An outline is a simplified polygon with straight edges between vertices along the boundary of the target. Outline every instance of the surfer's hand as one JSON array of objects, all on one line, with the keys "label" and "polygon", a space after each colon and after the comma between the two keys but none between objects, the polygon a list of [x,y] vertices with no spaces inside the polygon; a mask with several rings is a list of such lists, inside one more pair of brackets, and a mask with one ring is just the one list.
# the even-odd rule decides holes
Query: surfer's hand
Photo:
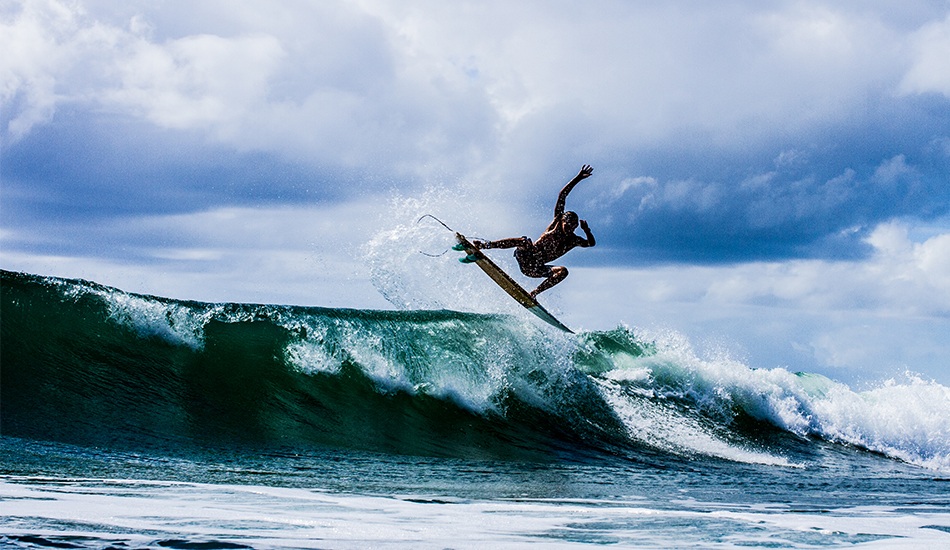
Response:
[{"label": "surfer's hand", "polygon": [[473,246],[477,249],[490,249],[491,247],[491,243],[489,240],[488,242],[477,240],[473,240],[472,242]]},{"label": "surfer's hand", "polygon": [[592,167],[589,165],[584,165],[578,174],[577,177],[578,180],[584,179],[592,175]]},{"label": "surfer's hand", "polygon": [[580,220],[580,226],[585,232],[589,232],[589,228],[588,224],[586,220]]}]

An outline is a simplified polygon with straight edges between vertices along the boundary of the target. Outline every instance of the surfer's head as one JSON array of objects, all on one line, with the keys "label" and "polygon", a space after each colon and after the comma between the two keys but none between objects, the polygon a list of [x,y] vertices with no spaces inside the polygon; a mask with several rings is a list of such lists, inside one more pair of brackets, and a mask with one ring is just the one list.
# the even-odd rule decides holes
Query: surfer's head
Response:
[{"label": "surfer's head", "polygon": [[566,211],[562,216],[561,221],[563,229],[567,232],[574,232],[578,226],[579,220],[578,216],[575,212],[571,211]]}]

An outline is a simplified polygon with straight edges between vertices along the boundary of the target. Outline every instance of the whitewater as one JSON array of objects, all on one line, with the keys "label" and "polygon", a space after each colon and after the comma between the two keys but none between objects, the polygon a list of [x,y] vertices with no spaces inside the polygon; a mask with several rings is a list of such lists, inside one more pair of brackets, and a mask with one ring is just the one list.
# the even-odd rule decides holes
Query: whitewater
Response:
[{"label": "whitewater", "polygon": [[[734,359],[699,357],[683,335],[648,333],[628,326],[569,335],[550,330],[518,310],[458,311],[450,301],[413,295],[412,286],[388,275],[386,262],[405,262],[397,257],[378,261],[374,272],[385,295],[409,309],[384,311],[248,304],[214,304],[133,294],[92,282],[2,271],[0,354],[0,544],[13,547],[294,548],[569,548],[591,544],[662,548],[813,547],[947,548],[950,542],[950,388],[909,374],[858,390],[817,374],[750,367]],[[465,294],[451,285],[442,285],[447,295]]]}]

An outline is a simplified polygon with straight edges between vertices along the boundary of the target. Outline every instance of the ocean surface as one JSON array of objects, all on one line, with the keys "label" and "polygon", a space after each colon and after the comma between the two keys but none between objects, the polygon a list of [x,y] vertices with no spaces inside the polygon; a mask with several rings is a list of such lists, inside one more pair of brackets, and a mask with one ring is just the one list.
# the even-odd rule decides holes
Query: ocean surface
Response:
[{"label": "ocean surface", "polygon": [[651,548],[950,548],[950,388],[911,375],[855,389],[816,374],[753,368],[734,360],[698,357],[683,337],[650,339],[627,327],[569,335],[551,330],[527,315],[462,313],[448,310],[381,311],[183,301],[128,293],[94,283],[3,271],[0,287],[0,548],[327,548],[568,548],[596,546]]}]

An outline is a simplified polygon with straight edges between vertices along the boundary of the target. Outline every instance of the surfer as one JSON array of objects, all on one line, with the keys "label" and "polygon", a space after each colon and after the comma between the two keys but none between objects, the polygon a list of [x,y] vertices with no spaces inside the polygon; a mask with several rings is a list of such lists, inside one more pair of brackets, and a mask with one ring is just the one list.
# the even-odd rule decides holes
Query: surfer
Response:
[{"label": "surfer", "polygon": [[[514,255],[523,274],[533,278],[545,278],[538,287],[529,293],[533,298],[567,278],[568,272],[566,267],[546,265],[550,262],[562,256],[575,247],[593,247],[596,242],[585,219],[581,221],[574,211],[564,212],[567,196],[578,183],[592,175],[592,166],[584,165],[580,171],[560,192],[554,211],[554,219],[541,236],[534,242],[526,236],[519,238],[511,238],[494,241],[482,241],[476,240],[471,243],[478,249],[489,249],[498,248],[502,249],[515,248]],[[574,234],[578,226],[584,231],[586,239]]]}]

